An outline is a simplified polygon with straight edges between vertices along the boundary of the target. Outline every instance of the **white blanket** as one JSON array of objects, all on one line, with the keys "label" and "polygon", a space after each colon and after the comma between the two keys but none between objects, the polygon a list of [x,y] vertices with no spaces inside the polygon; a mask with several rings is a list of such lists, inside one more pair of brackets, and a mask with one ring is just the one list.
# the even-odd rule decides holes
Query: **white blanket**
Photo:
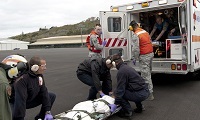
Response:
[{"label": "white blanket", "polygon": [[69,118],[75,120],[79,120],[81,117],[81,120],[95,120],[94,115],[94,113],[105,114],[108,116],[109,114],[110,116],[110,109],[108,104],[114,104],[115,100],[115,99],[109,96],[106,95],[104,96],[103,97],[92,101],[88,100],[88,101],[81,102],[75,105],[72,110],[71,110],[65,114],[63,114],[59,117]]}]

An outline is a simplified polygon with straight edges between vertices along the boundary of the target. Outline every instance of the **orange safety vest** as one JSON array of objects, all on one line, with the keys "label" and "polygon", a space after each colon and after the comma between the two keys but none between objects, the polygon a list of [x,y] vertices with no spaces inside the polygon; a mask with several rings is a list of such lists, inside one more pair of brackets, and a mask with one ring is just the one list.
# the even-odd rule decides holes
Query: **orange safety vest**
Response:
[{"label": "orange safety vest", "polygon": [[96,50],[95,46],[91,46],[90,41],[90,37],[91,35],[95,35],[98,36],[97,38],[100,45],[102,45],[102,40],[96,32],[94,31],[92,31],[88,37],[86,39],[86,44],[89,50],[96,53],[101,53],[102,50]]},{"label": "orange safety vest", "polygon": [[137,28],[135,32],[136,35],[138,36],[139,40],[140,54],[142,55],[147,54],[153,52],[153,48],[150,38],[151,40],[149,33],[144,30],[140,28]]}]

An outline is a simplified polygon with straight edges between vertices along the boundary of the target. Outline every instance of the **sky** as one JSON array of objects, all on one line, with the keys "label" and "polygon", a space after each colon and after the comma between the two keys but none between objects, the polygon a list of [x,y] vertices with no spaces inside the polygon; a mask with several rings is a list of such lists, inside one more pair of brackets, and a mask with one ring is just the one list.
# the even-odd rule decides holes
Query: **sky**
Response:
[{"label": "sky", "polygon": [[110,10],[110,6],[115,6],[127,4],[131,3],[138,0],[0,0],[0,38],[5,38],[21,34],[22,32],[25,33],[33,32],[45,27],[49,28],[53,26],[61,26],[71,24],[75,24],[87,19],[87,18],[94,17],[99,17],[99,11],[108,11]]}]

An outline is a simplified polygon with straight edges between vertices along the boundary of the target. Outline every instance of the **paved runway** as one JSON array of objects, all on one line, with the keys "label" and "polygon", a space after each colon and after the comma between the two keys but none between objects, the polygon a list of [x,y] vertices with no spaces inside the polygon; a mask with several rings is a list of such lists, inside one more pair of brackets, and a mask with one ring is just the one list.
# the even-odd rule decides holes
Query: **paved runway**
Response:
[{"label": "paved runway", "polygon": [[[57,96],[56,100],[52,109],[52,114],[57,114],[70,109],[78,102],[83,101],[87,98],[88,92],[89,87],[80,82],[77,78],[75,72],[78,65],[84,58],[87,58],[87,48],[61,48],[59,49],[32,49],[28,50],[8,51],[0,51],[0,60],[11,54],[18,53],[22,54],[26,56],[28,60],[33,56],[36,55],[40,56],[46,59],[47,63],[47,69],[45,75],[44,73],[46,83],[48,90],[54,92]],[[173,75],[157,75],[153,77],[154,91],[155,101],[143,101],[146,111],[140,114],[134,114],[131,120],[200,120],[200,92],[200,81],[192,80],[194,78],[187,78],[182,75],[177,76]],[[32,120],[39,110],[41,108],[39,107],[33,109],[27,110],[25,120]],[[116,88],[116,80],[115,76],[117,71],[111,71],[112,75],[113,83],[113,87]],[[116,116],[112,116],[109,120],[124,120]],[[131,107],[135,108],[134,102]]]}]

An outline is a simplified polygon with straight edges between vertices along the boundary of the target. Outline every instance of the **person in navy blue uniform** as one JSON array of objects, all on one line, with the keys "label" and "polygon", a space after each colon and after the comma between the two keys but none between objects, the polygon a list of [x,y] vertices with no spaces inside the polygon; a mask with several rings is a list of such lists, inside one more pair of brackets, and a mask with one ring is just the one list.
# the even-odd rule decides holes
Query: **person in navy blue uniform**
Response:
[{"label": "person in navy blue uniform", "polygon": [[114,105],[110,105],[112,110],[114,111],[113,108],[118,108],[115,106],[122,106],[122,109],[119,114],[122,117],[128,117],[132,116],[132,109],[130,104],[129,101],[135,102],[137,108],[133,110],[137,113],[141,113],[143,109],[144,111],[144,106],[142,105],[142,101],[146,100],[148,97],[150,93],[148,89],[148,85],[145,81],[138,73],[135,69],[125,64],[122,59],[120,55],[113,55],[112,60],[116,65],[117,70],[118,68],[117,79],[117,86],[115,92],[114,90],[115,101]]},{"label": "person in navy blue uniform", "polygon": [[39,57],[35,56],[36,57],[32,57],[29,62],[30,69],[28,73],[24,74],[21,78],[15,81],[13,90],[14,94],[12,94],[13,96],[12,95],[13,100],[10,101],[12,107],[13,115],[13,120],[24,120],[25,115],[26,113],[26,109],[34,108],[35,107],[41,105],[41,109],[38,115],[36,115],[35,120],[41,119],[48,120],[53,120],[53,116],[52,116],[50,111],[53,104],[56,98],[56,95],[53,93],[48,92],[48,90],[45,84],[43,74],[46,69],[46,61],[43,59]]}]

